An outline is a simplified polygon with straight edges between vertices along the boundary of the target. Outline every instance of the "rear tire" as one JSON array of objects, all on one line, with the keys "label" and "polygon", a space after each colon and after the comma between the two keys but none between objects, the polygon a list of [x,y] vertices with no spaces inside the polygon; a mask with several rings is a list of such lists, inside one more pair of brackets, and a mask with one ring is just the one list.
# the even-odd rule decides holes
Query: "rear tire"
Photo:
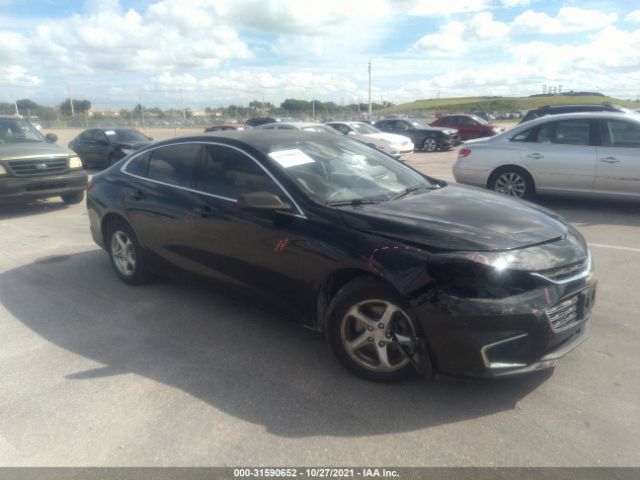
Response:
[{"label": "rear tire", "polygon": [[[328,309],[328,339],[333,352],[344,367],[356,375],[366,379],[378,382],[393,382],[403,380],[417,372],[402,353],[399,347],[390,336],[390,329],[407,339],[411,335],[420,336],[420,329],[418,323],[410,317],[402,299],[390,286],[375,278],[361,277],[350,282],[337,293]],[[419,363],[420,357],[414,352],[411,358]],[[430,362],[423,370],[427,373],[431,371]]]},{"label": "rear tire", "polygon": [[61,198],[64,203],[68,205],[77,204],[82,202],[84,198],[84,193],[82,190],[81,192],[69,194],[62,195]]},{"label": "rear tire", "polygon": [[137,237],[130,226],[126,222],[118,220],[109,226],[106,246],[113,267],[115,272],[122,281],[131,285],[140,285],[146,283],[150,277],[145,265],[143,251]]},{"label": "rear tire", "polygon": [[523,169],[516,167],[503,167],[493,172],[490,177],[487,185],[490,190],[513,197],[523,199],[530,199],[535,193],[535,184],[528,172]]}]

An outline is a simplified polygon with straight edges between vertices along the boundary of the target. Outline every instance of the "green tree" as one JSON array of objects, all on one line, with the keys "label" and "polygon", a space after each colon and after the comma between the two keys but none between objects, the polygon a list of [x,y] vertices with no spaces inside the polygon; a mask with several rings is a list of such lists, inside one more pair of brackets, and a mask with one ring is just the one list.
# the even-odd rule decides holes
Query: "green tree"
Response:
[{"label": "green tree", "polygon": [[[73,99],[73,109],[75,113],[79,113],[87,111],[91,108],[91,102],[88,100],[77,100]],[[67,99],[59,105],[60,112],[66,115],[72,115],[71,102],[69,99]]]}]

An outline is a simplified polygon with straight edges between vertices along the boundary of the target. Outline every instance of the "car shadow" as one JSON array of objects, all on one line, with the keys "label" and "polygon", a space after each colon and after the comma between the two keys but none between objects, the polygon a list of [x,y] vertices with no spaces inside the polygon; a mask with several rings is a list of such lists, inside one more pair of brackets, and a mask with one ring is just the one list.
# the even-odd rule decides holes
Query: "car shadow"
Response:
[{"label": "car shadow", "polygon": [[588,197],[581,198],[573,197],[545,196],[537,196],[533,201],[538,204],[559,213],[571,222],[582,226],[609,225],[640,226],[640,200],[630,199],[608,199]]},{"label": "car shadow", "polygon": [[49,213],[55,211],[62,210],[69,207],[58,197],[50,199],[35,200],[25,203],[16,203],[0,204],[0,220],[6,220],[16,218]]},{"label": "car shadow", "polygon": [[326,436],[358,436],[413,431],[490,415],[515,408],[519,401],[548,379],[551,373],[542,372],[528,376],[492,381],[442,377],[430,382],[418,377],[398,384],[378,384],[359,379],[346,372],[333,357],[322,335],[299,326],[240,297],[217,291],[209,284],[163,280],[141,287],[130,287],[117,280],[104,251],[91,251],[45,258],[0,274],[0,302],[13,317],[53,344],[102,364],[99,368],[71,373],[65,377],[67,382],[84,382],[103,377],[133,373],[179,389],[230,415],[265,427],[269,432],[286,437]]}]

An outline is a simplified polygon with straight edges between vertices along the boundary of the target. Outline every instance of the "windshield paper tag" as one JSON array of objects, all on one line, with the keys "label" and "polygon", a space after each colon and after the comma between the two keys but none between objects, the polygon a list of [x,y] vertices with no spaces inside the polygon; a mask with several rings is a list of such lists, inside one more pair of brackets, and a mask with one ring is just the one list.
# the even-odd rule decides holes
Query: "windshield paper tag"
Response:
[{"label": "windshield paper tag", "polygon": [[310,157],[302,151],[298,149],[292,149],[288,150],[273,152],[268,155],[280,165],[285,168],[289,168],[295,166],[311,163],[315,163],[315,161]]},{"label": "windshield paper tag", "polygon": [[114,135],[117,133],[113,130],[106,130],[104,133],[107,135]]}]

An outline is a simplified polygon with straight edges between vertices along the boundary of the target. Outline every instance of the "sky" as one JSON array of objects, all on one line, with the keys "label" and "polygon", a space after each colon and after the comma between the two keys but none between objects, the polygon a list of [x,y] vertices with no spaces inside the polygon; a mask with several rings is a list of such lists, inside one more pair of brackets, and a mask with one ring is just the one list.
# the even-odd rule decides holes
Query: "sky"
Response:
[{"label": "sky", "polygon": [[601,0],[559,1],[533,0],[69,0],[0,0],[0,102],[26,98],[51,106],[61,103],[71,90],[73,98],[90,100],[96,108],[131,108],[140,101],[147,107],[171,108],[240,105],[256,100],[278,104],[287,98],[351,103],[368,101],[368,61],[372,63],[372,94],[374,101],[405,102],[423,98],[498,95],[528,95],[542,92],[544,85],[559,87],[564,91],[595,90],[620,98],[636,98],[640,93],[640,0],[608,1]]}]

